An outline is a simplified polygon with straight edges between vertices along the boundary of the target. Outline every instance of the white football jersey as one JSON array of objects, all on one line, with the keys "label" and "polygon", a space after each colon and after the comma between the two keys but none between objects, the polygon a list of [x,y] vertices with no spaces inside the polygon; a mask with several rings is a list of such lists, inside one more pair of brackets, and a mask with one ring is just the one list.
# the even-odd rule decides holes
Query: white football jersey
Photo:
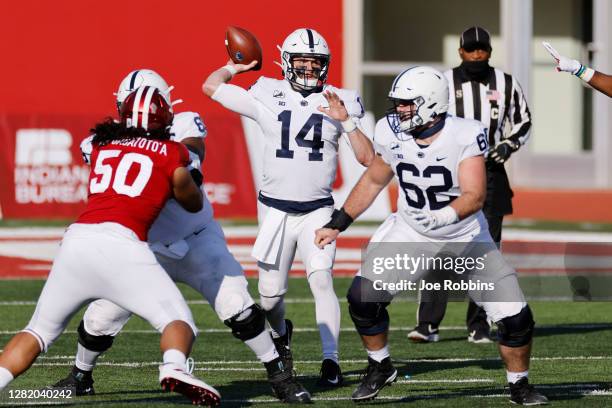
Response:
[{"label": "white football jersey", "polygon": [[481,210],[457,223],[423,233],[423,227],[415,223],[407,213],[412,209],[438,210],[444,207],[461,194],[458,177],[459,162],[467,158],[485,154],[488,149],[486,131],[479,121],[447,116],[446,122],[439,136],[428,146],[420,147],[413,138],[403,141],[399,140],[391,129],[385,116],[378,121],[375,130],[374,149],[393,170],[399,183],[399,190],[397,208],[401,217],[419,233],[435,239],[458,239],[472,232],[477,232],[483,224],[484,216]]},{"label": "white football jersey", "polygon": [[[167,245],[182,239],[205,226],[213,217],[212,207],[204,192],[203,209],[196,213],[191,213],[182,208],[180,204],[173,199],[168,200],[149,231],[148,236],[148,242],[161,242]],[[180,142],[189,137],[203,138],[207,137],[207,129],[197,112],[181,112],[175,114],[170,131],[171,135],[171,140]],[[80,146],[84,161],[89,165],[92,145],[93,134],[82,141]]]},{"label": "white football jersey", "polygon": [[[318,106],[329,106],[322,93],[311,93],[305,97],[293,90],[288,81],[261,77],[248,91],[257,107],[256,120],[265,136],[264,145],[263,169],[260,191],[264,196],[276,199],[303,202],[311,201],[331,197],[333,183],[336,176],[339,139],[343,132],[341,123],[330,118],[318,110]],[[350,116],[357,122],[365,114],[359,95],[356,91],[337,88],[326,84],[323,89],[333,91],[343,100]]]}]

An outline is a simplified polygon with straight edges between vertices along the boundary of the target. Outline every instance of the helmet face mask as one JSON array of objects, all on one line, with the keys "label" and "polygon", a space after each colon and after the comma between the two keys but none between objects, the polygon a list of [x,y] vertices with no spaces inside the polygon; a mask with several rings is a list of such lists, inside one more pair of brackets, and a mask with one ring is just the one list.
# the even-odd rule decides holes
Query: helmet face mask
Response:
[{"label": "helmet face mask", "polygon": [[173,113],[172,106],[166,99],[162,92],[157,88],[150,86],[142,86],[133,91],[122,103],[119,111],[121,123],[130,128],[141,128],[147,131],[162,131],[167,129],[171,126],[173,118]]},{"label": "helmet face mask", "polygon": [[[310,29],[298,29],[289,35],[285,40],[282,47],[278,47],[281,54],[281,66],[285,79],[298,91],[315,91],[321,89],[325,83],[327,79],[329,64],[331,57],[327,44],[324,38],[314,30]],[[307,64],[300,64],[300,59],[311,60],[310,69]]]},{"label": "helmet face mask", "polygon": [[429,67],[414,67],[406,70],[396,77],[389,93],[389,98],[393,105],[386,113],[387,122],[398,139],[404,141],[414,137],[410,132],[417,133],[420,129],[428,127],[439,117],[445,115],[448,109],[449,92],[447,81],[441,72]]}]

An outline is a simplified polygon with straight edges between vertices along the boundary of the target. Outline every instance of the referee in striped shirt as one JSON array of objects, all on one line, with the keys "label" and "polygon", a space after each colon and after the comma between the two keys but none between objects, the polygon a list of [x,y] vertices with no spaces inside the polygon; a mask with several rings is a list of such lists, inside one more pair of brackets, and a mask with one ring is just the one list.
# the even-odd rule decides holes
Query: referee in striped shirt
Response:
[{"label": "referee in striped shirt", "polygon": [[[462,62],[459,66],[445,72],[450,88],[449,114],[461,117],[478,120],[484,124],[488,132],[489,150],[487,158],[487,195],[483,210],[488,222],[490,234],[499,247],[502,236],[502,223],[504,215],[512,213],[512,194],[504,164],[527,140],[531,126],[531,116],[519,83],[510,75],[489,65],[492,48],[488,30],[475,26],[467,29],[461,35],[459,52]],[[439,341],[438,328],[444,316],[448,300],[448,293],[421,293],[420,299],[427,299],[419,304],[417,327],[407,335],[411,340],[419,342]],[[484,310],[470,300],[466,321],[469,335],[468,341],[478,343],[490,343],[490,328]]]}]

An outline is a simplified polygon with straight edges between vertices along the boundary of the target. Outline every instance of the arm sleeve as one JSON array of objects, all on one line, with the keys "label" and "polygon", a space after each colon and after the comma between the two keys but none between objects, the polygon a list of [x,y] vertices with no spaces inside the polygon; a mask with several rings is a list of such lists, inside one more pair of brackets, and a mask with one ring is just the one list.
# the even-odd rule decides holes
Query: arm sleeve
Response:
[{"label": "arm sleeve", "polygon": [[259,103],[248,91],[238,86],[230,84],[220,84],[211,98],[218,102],[226,108],[256,121],[259,115]]},{"label": "arm sleeve", "polygon": [[485,129],[482,125],[475,127],[473,132],[470,132],[470,136],[467,140],[461,151],[459,162],[463,161],[464,159],[472,157],[486,154],[488,149],[488,142]]},{"label": "arm sleeve", "polygon": [[207,135],[207,128],[199,114],[195,112],[182,112],[175,115],[172,125],[171,130],[170,130],[173,136],[172,140],[179,142],[187,138],[200,138],[204,139]]},{"label": "arm sleeve", "polygon": [[169,161],[168,168],[169,173],[171,177],[176,169],[179,167],[187,167],[190,162],[190,157],[189,152],[185,145],[181,143],[175,142],[171,142],[175,147],[176,151],[176,155],[174,160]]},{"label": "arm sleeve", "polygon": [[508,112],[508,117],[510,121],[511,127],[510,135],[507,138],[517,143],[521,146],[525,144],[530,135],[531,121],[531,115],[525,98],[522,90],[517,81],[513,77],[512,82],[512,95],[510,105]]},{"label": "arm sleeve", "polygon": [[91,161],[91,155],[93,150],[93,146],[92,141],[94,137],[94,135],[90,135],[84,139],[83,140],[80,144],[80,148],[82,155],[82,156],[84,163],[90,165]]},{"label": "arm sleeve", "polygon": [[359,123],[359,119],[365,115],[365,110],[362,102],[359,93],[355,91],[349,101],[346,101],[345,104],[348,114],[352,117],[356,124]]}]

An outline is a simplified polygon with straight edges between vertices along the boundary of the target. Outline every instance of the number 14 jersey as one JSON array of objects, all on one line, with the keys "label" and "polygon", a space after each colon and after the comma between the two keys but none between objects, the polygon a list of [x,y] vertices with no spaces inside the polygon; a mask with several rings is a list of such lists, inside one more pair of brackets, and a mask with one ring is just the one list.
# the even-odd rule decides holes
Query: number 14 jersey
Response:
[{"label": "number 14 jersey", "polygon": [[[288,81],[261,77],[247,91],[230,84],[222,84],[211,97],[226,107],[257,122],[264,136],[264,149],[263,168],[260,192],[265,196],[276,199],[305,202],[331,197],[332,185],[336,177],[338,144],[343,131],[340,122],[332,119],[316,108],[320,106],[329,106],[321,91],[304,95],[292,89]],[[342,99],[350,116],[357,120],[365,114],[357,92],[325,85],[324,90],[332,90]]]}]

